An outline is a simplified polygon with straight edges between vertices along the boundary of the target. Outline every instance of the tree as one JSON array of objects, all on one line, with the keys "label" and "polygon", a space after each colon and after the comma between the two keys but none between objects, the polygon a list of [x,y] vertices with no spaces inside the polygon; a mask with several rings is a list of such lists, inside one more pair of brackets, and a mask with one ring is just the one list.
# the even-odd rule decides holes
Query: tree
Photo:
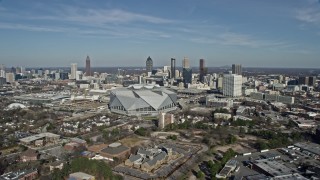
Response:
[{"label": "tree", "polygon": [[177,136],[175,135],[171,135],[167,136],[167,139],[177,140]]},{"label": "tree", "polygon": [[147,134],[147,130],[145,128],[141,127],[137,129],[134,133],[141,136],[146,136]]},{"label": "tree", "polygon": [[259,151],[260,150],[268,149],[268,147],[267,143],[263,142],[265,141],[258,140],[255,145],[255,149],[256,147]]},{"label": "tree", "polygon": [[236,142],[237,140],[237,138],[233,135],[229,134],[229,135],[226,141],[228,145],[229,144],[232,144]]},{"label": "tree", "polygon": [[201,180],[205,179],[205,175],[200,169],[197,173],[197,175],[196,175],[198,179],[202,179]]}]

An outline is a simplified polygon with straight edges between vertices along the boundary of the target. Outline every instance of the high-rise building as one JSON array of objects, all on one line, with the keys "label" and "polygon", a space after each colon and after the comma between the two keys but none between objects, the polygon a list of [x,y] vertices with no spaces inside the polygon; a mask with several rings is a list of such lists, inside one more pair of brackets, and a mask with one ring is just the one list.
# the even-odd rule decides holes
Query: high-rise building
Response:
[{"label": "high-rise building", "polygon": [[204,81],[204,77],[207,73],[207,68],[205,66],[205,60],[204,59],[200,59],[199,64],[200,62],[199,67],[199,73],[200,77],[199,78],[200,82],[203,82]]},{"label": "high-rise building", "polygon": [[187,84],[191,84],[192,82],[192,69],[190,68],[183,68],[183,78],[184,86],[187,87]]},{"label": "high-rise building", "polygon": [[91,64],[89,56],[87,56],[86,59],[86,70],[85,73],[86,71],[86,76],[91,76]]},{"label": "high-rise building", "polygon": [[13,73],[6,73],[6,82],[9,83],[15,82],[15,74]]},{"label": "high-rise building", "polygon": [[4,64],[0,64],[0,77],[5,78],[6,77],[5,66]]},{"label": "high-rise building", "polygon": [[0,72],[0,77],[5,78],[6,76],[6,72],[5,71],[1,69]]},{"label": "high-rise building", "polygon": [[190,63],[188,58],[186,57],[185,56],[182,62],[182,68],[190,68]]},{"label": "high-rise building", "polygon": [[171,73],[171,78],[175,79],[176,77],[175,78],[176,73],[175,75],[176,70],[175,65],[176,67],[176,62],[175,58],[171,58],[171,71],[170,75]]},{"label": "high-rise building", "polygon": [[309,83],[309,77],[305,76],[303,76],[299,77],[299,81],[298,79],[299,85],[308,85]]},{"label": "high-rise building", "polygon": [[242,65],[240,64],[232,64],[232,74],[242,75]]},{"label": "high-rise building", "polygon": [[70,79],[68,77],[68,73],[66,72],[60,72],[60,79],[63,80]]},{"label": "high-rise building", "polygon": [[309,86],[314,86],[316,83],[316,79],[318,79],[314,76],[309,76],[308,83]]},{"label": "high-rise building", "polygon": [[225,74],[223,78],[223,88],[222,86],[223,91],[223,95],[225,96],[234,97],[238,97],[242,95],[242,75],[230,74]]},{"label": "high-rise building", "polygon": [[5,65],[4,64],[0,64],[0,70],[6,71],[5,70]]},{"label": "high-rise building", "polygon": [[72,63],[71,66],[71,70],[70,79],[76,79],[77,68],[77,64],[76,63]]},{"label": "high-rise building", "polygon": [[146,61],[146,71],[148,72],[152,72],[153,66],[153,60],[149,57],[151,56],[149,56]]}]

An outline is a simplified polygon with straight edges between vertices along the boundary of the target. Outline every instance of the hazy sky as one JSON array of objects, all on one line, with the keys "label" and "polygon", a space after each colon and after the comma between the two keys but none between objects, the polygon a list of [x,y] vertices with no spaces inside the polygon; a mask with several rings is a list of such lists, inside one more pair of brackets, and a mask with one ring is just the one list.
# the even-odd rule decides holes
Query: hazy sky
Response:
[{"label": "hazy sky", "polygon": [[34,67],[49,66],[68,66],[74,62],[81,66],[85,64],[86,55],[90,56],[93,66],[144,66],[148,55],[152,58],[155,66],[169,65],[170,58],[175,57],[179,67],[184,56],[189,57],[191,66],[199,66],[199,59],[204,57],[207,66],[219,66],[240,63],[244,66],[255,67],[320,67],[320,0],[121,0],[105,1],[83,0],[0,0],[0,64],[4,64],[8,67],[15,66],[30,66]]}]

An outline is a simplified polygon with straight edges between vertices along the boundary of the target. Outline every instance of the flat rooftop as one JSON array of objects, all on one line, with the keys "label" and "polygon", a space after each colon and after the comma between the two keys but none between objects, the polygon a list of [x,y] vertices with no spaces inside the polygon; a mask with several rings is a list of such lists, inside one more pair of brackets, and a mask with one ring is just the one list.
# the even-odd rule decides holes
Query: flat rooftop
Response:
[{"label": "flat rooftop", "polygon": [[21,142],[28,143],[41,139],[46,137],[51,138],[60,138],[60,135],[55,134],[51,133],[47,133],[49,132],[45,133],[41,133],[36,135],[34,135],[20,139]]},{"label": "flat rooftop", "polygon": [[314,143],[306,142],[302,142],[294,144],[294,146],[299,147],[299,148],[310,152],[317,155],[320,155],[320,145]]},{"label": "flat rooftop", "polygon": [[295,172],[295,171],[280,163],[276,161],[272,160],[269,160],[264,159],[260,160],[257,160],[255,164],[258,167],[262,170],[275,177],[276,176],[286,175]]}]

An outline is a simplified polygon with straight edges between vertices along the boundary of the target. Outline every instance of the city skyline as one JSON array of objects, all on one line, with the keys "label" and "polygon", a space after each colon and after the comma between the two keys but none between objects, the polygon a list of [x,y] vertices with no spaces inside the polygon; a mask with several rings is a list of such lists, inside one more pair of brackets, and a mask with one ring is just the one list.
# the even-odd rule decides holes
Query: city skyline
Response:
[{"label": "city skyline", "polygon": [[203,1],[199,2],[187,1],[173,1],[169,2],[157,1],[144,1],[136,2],[124,1],[120,2],[114,1],[101,2],[97,1],[54,1],[54,2],[2,0],[0,4],[0,50],[0,62],[8,67],[15,66],[38,67],[67,67],[72,63],[76,63],[82,66],[84,57],[89,53],[94,63],[94,67],[123,67],[128,66],[139,67],[144,65],[146,57],[151,56],[154,61],[154,66],[170,65],[170,60],[173,56],[180,63],[184,57],[190,58],[190,67],[196,67],[200,59],[205,59],[208,67],[217,67],[235,63],[241,64],[245,67],[320,67],[319,55],[320,39],[320,3],[316,0],[255,1],[251,0],[238,1]]}]

